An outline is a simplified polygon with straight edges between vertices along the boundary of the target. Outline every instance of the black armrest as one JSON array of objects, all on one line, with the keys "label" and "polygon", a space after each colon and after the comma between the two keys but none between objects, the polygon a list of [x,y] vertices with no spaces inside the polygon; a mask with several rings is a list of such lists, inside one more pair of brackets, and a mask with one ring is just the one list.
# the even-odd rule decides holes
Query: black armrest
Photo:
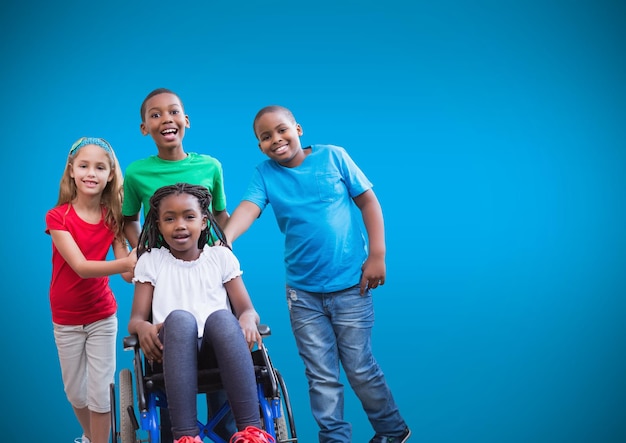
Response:
[{"label": "black armrest", "polygon": [[123,342],[123,346],[125,350],[130,350],[135,348],[139,345],[138,336],[135,334],[132,335],[124,337]]},{"label": "black armrest", "polygon": [[[123,346],[125,350],[130,350],[134,349],[139,346],[138,336],[135,334],[128,336],[124,337],[123,342]],[[271,335],[271,330],[268,324],[259,324],[258,329],[259,333],[264,337]]]}]

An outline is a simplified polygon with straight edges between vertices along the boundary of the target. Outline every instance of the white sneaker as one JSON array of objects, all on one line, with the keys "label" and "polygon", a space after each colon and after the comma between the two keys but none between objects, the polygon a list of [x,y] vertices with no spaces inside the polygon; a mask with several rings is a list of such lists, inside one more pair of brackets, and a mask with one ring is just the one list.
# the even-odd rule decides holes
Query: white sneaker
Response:
[{"label": "white sneaker", "polygon": [[90,439],[88,438],[84,435],[83,434],[80,438],[76,438],[74,441],[74,443],[91,443]]}]

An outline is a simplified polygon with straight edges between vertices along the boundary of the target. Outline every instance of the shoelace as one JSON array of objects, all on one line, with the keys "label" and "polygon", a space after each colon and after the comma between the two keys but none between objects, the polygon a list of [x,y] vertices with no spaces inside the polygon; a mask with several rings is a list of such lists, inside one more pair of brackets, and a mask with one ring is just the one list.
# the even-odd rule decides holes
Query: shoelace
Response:
[{"label": "shoelace", "polygon": [[175,441],[178,443],[195,443],[199,441],[203,441],[198,438],[199,437],[184,436],[179,439]]},{"label": "shoelace", "polygon": [[238,432],[231,437],[230,443],[274,443],[275,439],[271,435],[264,431],[254,427],[250,426],[243,430]]}]

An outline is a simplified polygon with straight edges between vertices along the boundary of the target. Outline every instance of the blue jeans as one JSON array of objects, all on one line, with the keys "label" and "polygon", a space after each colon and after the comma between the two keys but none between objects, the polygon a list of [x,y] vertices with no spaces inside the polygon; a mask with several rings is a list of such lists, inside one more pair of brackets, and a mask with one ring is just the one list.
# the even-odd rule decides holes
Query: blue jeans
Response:
[{"label": "blue jeans", "polygon": [[340,380],[340,363],[371,424],[377,435],[386,436],[400,435],[406,427],[380,367],[372,354],[371,335],[374,319],[373,301],[370,290],[360,296],[358,285],[345,290],[329,293],[311,293],[287,286],[286,291],[292,329],[300,355],[305,365],[312,413],[320,429],[319,443],[346,443],[351,441],[351,426],[344,418],[344,387]]},{"label": "blue jeans", "polygon": [[197,368],[219,367],[222,380],[238,428],[242,429],[248,426],[260,427],[260,418],[256,388],[256,379],[250,351],[243,335],[238,321],[231,312],[223,310],[214,312],[207,318],[202,339],[197,338],[197,329],[195,317],[187,311],[175,310],[168,315],[159,333],[163,346],[163,369],[168,405],[168,409],[171,420],[173,438],[178,439],[185,435],[198,436],[196,396],[198,392],[197,381]]}]

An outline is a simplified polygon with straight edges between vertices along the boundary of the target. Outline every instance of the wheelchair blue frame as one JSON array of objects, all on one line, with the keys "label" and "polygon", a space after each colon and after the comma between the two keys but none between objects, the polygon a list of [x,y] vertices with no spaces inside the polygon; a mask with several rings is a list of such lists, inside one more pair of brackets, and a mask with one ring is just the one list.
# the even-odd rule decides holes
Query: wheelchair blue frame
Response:
[{"label": "wheelchair blue frame", "polygon": [[[111,407],[112,443],[136,443],[148,441],[150,443],[161,443],[161,434],[159,422],[161,409],[167,409],[167,401],[162,382],[162,374],[145,375],[142,355],[136,336],[124,337],[124,350],[134,350],[133,367],[139,420],[137,420],[132,391],[132,375],[130,369],[123,369],[120,373],[120,429],[117,428],[116,409],[116,386],[111,384]],[[261,344],[252,353],[257,381],[257,391],[262,422],[264,430],[275,438],[277,443],[297,443],[295,424],[288,394],[283,378],[272,364],[265,346]],[[207,423],[197,420],[201,438],[208,438],[215,443],[228,443],[214,432],[215,427],[230,410],[230,405],[226,401]],[[222,387],[218,369],[199,370],[199,393],[212,392]],[[264,337],[270,334],[269,327],[261,324],[260,331]],[[147,440],[138,438],[136,433],[141,430],[147,433]]]}]

